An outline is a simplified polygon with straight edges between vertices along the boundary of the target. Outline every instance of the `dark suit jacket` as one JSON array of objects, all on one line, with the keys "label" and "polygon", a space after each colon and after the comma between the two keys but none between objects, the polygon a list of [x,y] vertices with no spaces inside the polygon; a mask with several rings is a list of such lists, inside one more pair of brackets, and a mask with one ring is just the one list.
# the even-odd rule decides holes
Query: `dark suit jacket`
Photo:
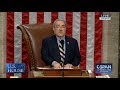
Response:
[{"label": "dark suit jacket", "polygon": [[[60,58],[59,49],[57,42],[57,39],[55,35],[53,35],[53,36],[45,38],[44,40],[43,38],[41,52],[43,61],[48,65],[51,65],[53,61],[56,61],[60,63],[61,62]],[[65,58],[64,64],[68,64],[67,63],[74,65],[72,66],[76,66],[80,64],[81,57],[80,54],[78,44],[76,39],[75,41],[75,39],[71,37],[65,36],[65,39],[66,43],[65,41],[66,45],[65,43],[66,47]]]}]

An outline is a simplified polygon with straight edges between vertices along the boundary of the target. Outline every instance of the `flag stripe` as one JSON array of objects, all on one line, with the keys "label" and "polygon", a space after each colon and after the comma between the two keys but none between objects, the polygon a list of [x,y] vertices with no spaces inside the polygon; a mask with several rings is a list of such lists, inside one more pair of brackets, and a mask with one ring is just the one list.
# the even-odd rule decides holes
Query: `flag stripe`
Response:
[{"label": "flag stripe", "polygon": [[95,42],[94,40],[95,44],[95,45],[94,49],[95,47],[94,52],[94,65],[101,63],[101,59],[102,51],[101,52],[102,48],[102,31],[103,27],[101,19],[100,21],[99,18],[100,17],[102,13],[98,12],[95,12]]},{"label": "flag stripe", "polygon": [[37,23],[44,23],[44,12],[37,12]]},{"label": "flag stripe", "polygon": [[58,12],[52,12],[51,15],[51,23],[53,23],[57,18],[58,20]]},{"label": "flag stripe", "polygon": [[71,12],[66,12],[66,21],[67,25],[66,30],[66,35],[73,37],[72,36],[72,27],[73,17],[73,13]]},{"label": "flag stripe", "polygon": [[44,23],[51,23],[51,12],[44,12]]},{"label": "flag stripe", "polygon": [[81,24],[80,22],[81,26],[80,29],[81,27],[80,34],[80,40],[81,38],[80,43],[80,47],[81,57],[81,61],[80,66],[82,69],[86,69],[86,53],[87,47],[86,49],[87,43],[87,12],[81,12]]},{"label": "flag stripe", "polygon": [[58,18],[61,20],[65,20],[66,22],[66,12],[58,12]]},{"label": "flag stripe", "polygon": [[73,12],[73,20],[72,33],[72,37],[76,39],[78,42],[79,48],[80,50],[80,12]]},{"label": "flag stripe", "polygon": [[[28,77],[28,63],[27,65],[28,61],[27,56],[28,56],[27,49],[25,45],[25,42],[23,38],[22,39],[22,63],[26,63],[26,67],[25,70],[26,68],[25,73],[22,74],[22,78],[24,78]],[[29,12],[23,12],[22,15],[22,24],[29,24]]]},{"label": "flag stripe", "polygon": [[[19,29],[15,28],[19,25],[22,24],[22,13],[20,12],[15,12],[14,15],[14,63],[21,63],[22,61],[22,43],[21,45],[22,41],[22,35]],[[21,77],[21,73],[14,73],[14,77],[15,76]]]},{"label": "flag stripe", "polygon": [[[7,44],[6,49],[6,63],[14,63],[14,12],[7,12],[7,30],[6,34],[7,32],[6,39],[6,46]],[[11,77],[9,76],[13,76],[15,75],[11,73],[11,74],[6,73],[6,77],[9,78]]]},{"label": "flag stripe", "polygon": [[94,16],[95,16],[94,12],[88,12],[88,16],[87,14],[88,18],[87,23],[88,21],[87,28],[87,47],[86,60],[86,69],[88,70],[92,70],[93,72],[94,66],[94,26],[95,22],[94,22],[95,20]]},{"label": "flag stripe", "polygon": [[36,19],[37,15],[36,12],[29,12],[29,23],[32,24],[37,23],[37,17]]}]

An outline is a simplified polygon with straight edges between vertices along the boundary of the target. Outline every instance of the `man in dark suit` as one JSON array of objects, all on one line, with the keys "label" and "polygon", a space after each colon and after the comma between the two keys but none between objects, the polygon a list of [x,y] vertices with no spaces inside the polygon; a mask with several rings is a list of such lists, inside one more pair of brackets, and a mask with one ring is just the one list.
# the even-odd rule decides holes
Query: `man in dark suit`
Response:
[{"label": "man in dark suit", "polygon": [[46,64],[54,67],[55,68],[61,68],[64,64],[64,67],[69,68],[71,68],[73,66],[78,66],[80,63],[81,58],[79,49],[78,45],[77,40],[71,37],[69,37],[65,35],[66,33],[66,25],[65,21],[57,19],[57,20],[54,21],[53,26],[53,30],[55,35],[54,35],[50,37],[45,38],[42,43],[42,48],[41,50],[42,58]]}]

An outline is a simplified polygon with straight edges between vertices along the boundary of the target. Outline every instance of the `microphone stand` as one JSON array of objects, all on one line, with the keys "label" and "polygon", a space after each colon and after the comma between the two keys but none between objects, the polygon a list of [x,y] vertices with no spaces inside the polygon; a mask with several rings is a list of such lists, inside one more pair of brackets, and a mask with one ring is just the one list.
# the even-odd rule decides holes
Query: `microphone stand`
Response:
[{"label": "microphone stand", "polygon": [[62,77],[64,77],[64,62],[61,62],[62,70]]}]

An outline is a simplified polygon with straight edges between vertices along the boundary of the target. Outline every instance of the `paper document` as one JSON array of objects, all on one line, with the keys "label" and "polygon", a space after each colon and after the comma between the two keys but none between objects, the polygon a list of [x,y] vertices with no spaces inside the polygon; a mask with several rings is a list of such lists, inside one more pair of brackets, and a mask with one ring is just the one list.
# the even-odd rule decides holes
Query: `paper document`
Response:
[{"label": "paper document", "polygon": [[50,69],[52,68],[44,67],[36,67],[39,69]]},{"label": "paper document", "polygon": [[61,67],[63,68],[52,68],[55,69],[72,69],[74,68],[63,67],[65,68]]},{"label": "paper document", "polygon": [[53,68],[43,67],[36,67],[39,69],[72,69],[74,68],[63,67],[65,68],[61,67],[63,68],[57,68],[51,67]]}]

